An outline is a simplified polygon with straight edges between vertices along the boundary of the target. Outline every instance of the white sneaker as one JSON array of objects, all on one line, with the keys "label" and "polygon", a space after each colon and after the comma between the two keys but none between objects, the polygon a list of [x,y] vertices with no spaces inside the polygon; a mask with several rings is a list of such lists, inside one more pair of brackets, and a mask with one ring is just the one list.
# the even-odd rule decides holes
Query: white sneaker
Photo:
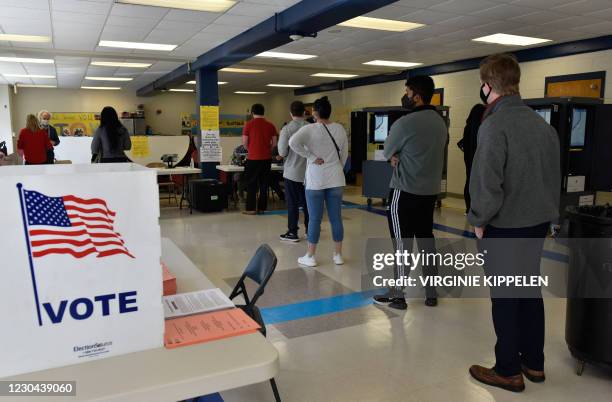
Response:
[{"label": "white sneaker", "polygon": [[343,258],[341,254],[338,254],[334,253],[333,257],[333,261],[335,264],[336,265],[343,265],[344,263],[344,262]]},{"label": "white sneaker", "polygon": [[309,267],[316,267],[317,263],[314,257],[315,256],[310,256],[307,254],[302,257],[298,257],[298,264]]}]

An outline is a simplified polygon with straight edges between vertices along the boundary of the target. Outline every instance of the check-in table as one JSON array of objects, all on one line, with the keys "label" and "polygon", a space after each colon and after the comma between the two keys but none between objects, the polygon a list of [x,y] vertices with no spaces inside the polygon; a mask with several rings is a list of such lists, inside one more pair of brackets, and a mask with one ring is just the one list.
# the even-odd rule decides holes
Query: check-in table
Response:
[{"label": "check-in table", "polygon": [[[277,350],[260,332],[204,343],[172,349],[159,348],[70,366],[57,368],[0,379],[4,381],[76,381],[76,397],[66,397],[61,400],[80,401],[103,401],[126,402],[142,401],[155,402],[173,402],[266,381],[276,376],[279,370],[279,359]],[[162,238],[162,260],[176,276],[178,293],[216,288],[170,239]],[[57,397],[45,397],[40,399],[58,400]],[[27,397],[30,401],[36,398]]]},{"label": "check-in table", "polygon": [[[216,169],[227,174],[227,194],[231,194],[233,200],[235,205],[237,204],[238,198],[235,194],[233,185],[234,181],[234,174],[238,173],[242,173],[246,170],[244,166],[232,165],[217,165]],[[272,163],[271,167],[271,171],[283,172],[284,168],[283,165]]]},{"label": "check-in table", "polygon": [[189,180],[191,176],[196,174],[201,175],[202,170],[198,168],[184,167],[179,167],[169,168],[165,167],[163,168],[155,168],[158,176],[171,176],[184,175],[185,177],[183,183],[180,202],[179,203],[179,209],[182,209],[182,204],[184,200],[187,200],[191,208],[191,201],[188,195]]}]

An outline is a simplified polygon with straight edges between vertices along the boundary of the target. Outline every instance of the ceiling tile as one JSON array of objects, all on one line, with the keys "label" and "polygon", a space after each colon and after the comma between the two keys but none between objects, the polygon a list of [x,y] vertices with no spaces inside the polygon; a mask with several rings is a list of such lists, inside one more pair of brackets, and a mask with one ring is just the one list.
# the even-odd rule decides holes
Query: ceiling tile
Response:
[{"label": "ceiling tile", "polygon": [[578,1],[575,1],[568,4],[552,8],[552,10],[565,13],[571,15],[583,15],[607,9],[612,6],[612,1],[608,0],[582,0]]},{"label": "ceiling tile", "polygon": [[540,9],[545,10],[550,10],[551,8],[560,6],[571,3],[577,0],[514,0],[511,4],[520,6],[531,7]]},{"label": "ceiling tile", "polygon": [[494,7],[474,12],[471,14],[476,16],[500,20],[504,20],[529,14],[537,11],[538,10],[528,7],[520,7],[507,4],[501,4]]},{"label": "ceiling tile", "polygon": [[87,1],[67,0],[51,0],[51,11],[62,11],[75,12],[76,9],[80,13],[92,14],[107,15],[112,3],[106,2],[107,3]]},{"label": "ceiling tile", "polygon": [[111,10],[111,15],[124,16],[126,17],[160,19],[169,13],[169,9],[160,7],[150,7],[124,4],[114,3]]},{"label": "ceiling tile", "polygon": [[497,4],[488,0],[450,0],[446,2],[436,5],[429,7],[430,9],[440,11],[456,13],[461,14],[467,14],[490,8],[496,6]]},{"label": "ceiling tile", "polygon": [[525,24],[532,25],[536,25],[545,23],[557,20],[561,20],[567,18],[567,15],[562,13],[547,11],[538,11],[533,13],[511,18],[509,20]]},{"label": "ceiling tile", "polygon": [[212,22],[221,16],[217,13],[201,12],[186,10],[172,9],[165,15],[164,19],[172,21],[197,22]]},{"label": "ceiling tile", "polygon": [[420,10],[413,13],[408,14],[404,16],[404,19],[413,22],[427,24],[433,24],[453,18],[457,17],[458,14],[436,11],[432,10]]}]

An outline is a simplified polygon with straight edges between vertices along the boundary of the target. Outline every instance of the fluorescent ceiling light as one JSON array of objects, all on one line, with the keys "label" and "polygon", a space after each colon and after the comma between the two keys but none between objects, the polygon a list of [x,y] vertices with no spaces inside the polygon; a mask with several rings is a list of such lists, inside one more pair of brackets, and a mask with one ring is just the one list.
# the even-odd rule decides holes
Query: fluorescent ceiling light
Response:
[{"label": "fluorescent ceiling light", "polygon": [[422,63],[408,62],[393,61],[383,60],[374,60],[368,62],[362,63],[365,65],[384,66],[391,67],[395,67],[408,68],[417,66],[422,65]]},{"label": "fluorescent ceiling light", "polygon": [[[192,81],[185,82],[187,83],[185,84],[196,85],[196,81],[194,80]],[[218,85],[223,85],[228,84],[228,82],[218,81]]]},{"label": "fluorescent ceiling light", "polygon": [[114,67],[140,68],[147,68],[151,66],[153,64],[149,63],[124,62],[116,62],[98,61],[94,61],[90,64],[93,66]]},{"label": "fluorescent ceiling light", "polygon": [[170,89],[167,91],[174,92],[194,92],[194,90],[190,89]]},{"label": "fluorescent ceiling light", "polygon": [[266,92],[262,92],[244,91],[237,91],[233,92],[236,94],[253,95],[261,95],[266,94]]},{"label": "fluorescent ceiling light", "polygon": [[98,81],[132,81],[133,79],[134,78],[126,77],[105,77],[91,76],[87,76],[86,75],[85,80]]},{"label": "fluorescent ceiling light", "polygon": [[57,78],[53,75],[47,75],[27,74],[1,74],[5,77],[16,78],[31,78],[50,79],[54,79]]},{"label": "fluorescent ceiling light", "polygon": [[317,73],[310,76],[314,77],[318,77],[337,78],[353,78],[358,76],[359,75],[351,74],[350,74],[330,73]]},{"label": "fluorescent ceiling light", "polygon": [[270,87],[289,88],[300,88],[304,87],[304,85],[292,84],[269,84],[266,86]]},{"label": "fluorescent ceiling light", "polygon": [[480,42],[513,46],[526,46],[548,42],[552,40],[523,36],[521,36],[499,33],[491,35],[473,39],[473,41]]},{"label": "fluorescent ceiling light", "polygon": [[40,43],[44,43],[51,42],[51,38],[48,36],[28,35],[6,34],[0,34],[0,41],[24,42]]},{"label": "fluorescent ceiling light", "polygon": [[52,59],[44,59],[32,58],[12,57],[0,57],[0,62],[13,62],[24,63],[45,64],[54,64],[54,60]]},{"label": "fluorescent ceiling light", "polygon": [[403,32],[423,27],[424,24],[415,23],[403,21],[366,17],[361,16],[346,21],[337,25],[358,28],[381,30],[397,32]]},{"label": "fluorescent ceiling light", "polygon": [[218,13],[226,11],[234,5],[237,1],[229,0],[116,0],[117,3],[151,6],[199,11],[216,12]]},{"label": "fluorescent ceiling light", "polygon": [[115,48],[136,49],[143,50],[166,51],[171,51],[175,49],[178,45],[161,44],[138,42],[114,41],[101,40],[99,43],[99,47],[111,47]]},{"label": "fluorescent ceiling light", "polygon": [[224,68],[219,71],[233,73],[244,73],[253,74],[262,73],[266,71],[264,70],[253,69],[237,68],[233,68],[227,67],[229,68]]},{"label": "fluorescent ceiling light", "polygon": [[268,58],[275,58],[291,60],[305,60],[315,58],[318,56],[312,55],[302,54],[288,53],[269,51],[255,55],[257,57]]},{"label": "fluorescent ceiling light", "polygon": [[102,90],[121,90],[121,88],[119,87],[111,87],[89,86],[81,86],[81,89],[85,89]]},{"label": "fluorescent ceiling light", "polygon": [[55,85],[48,85],[30,84],[21,84],[19,83],[15,85],[20,88],[57,88],[57,86]]}]

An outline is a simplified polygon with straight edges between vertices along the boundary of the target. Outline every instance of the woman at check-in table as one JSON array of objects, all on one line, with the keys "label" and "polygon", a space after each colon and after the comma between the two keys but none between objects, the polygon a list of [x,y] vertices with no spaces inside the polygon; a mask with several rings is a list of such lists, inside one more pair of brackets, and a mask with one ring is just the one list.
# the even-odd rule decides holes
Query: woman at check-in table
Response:
[{"label": "woman at check-in table", "polygon": [[289,146],[293,152],[307,159],[305,182],[305,188],[307,207],[309,212],[308,239],[308,250],[306,255],[297,259],[300,265],[311,267],[317,266],[315,255],[319,237],[324,205],[326,205],[329,219],[332,227],[332,233],[335,244],[335,250],[333,260],[336,265],[340,265],[344,263],[342,256],[342,243],[344,234],[341,211],[343,187],[346,185],[343,167],[348,157],[348,144],[347,135],[342,125],[330,121],[332,107],[326,96],[314,102],[314,113],[317,123],[304,126],[289,139]]},{"label": "woman at check-in table", "polygon": [[92,154],[97,155],[100,163],[113,163],[130,162],[124,151],[131,150],[131,142],[129,134],[126,128],[122,125],[114,108],[110,107],[105,107],[101,113],[100,127],[96,131],[93,138],[91,148]]},{"label": "woman at check-in table", "polygon": [[49,163],[48,158],[48,152],[54,149],[46,132],[40,128],[38,120],[35,115],[29,114],[26,119],[26,127],[20,131],[17,147],[19,153],[24,159],[26,165],[37,165]]}]

